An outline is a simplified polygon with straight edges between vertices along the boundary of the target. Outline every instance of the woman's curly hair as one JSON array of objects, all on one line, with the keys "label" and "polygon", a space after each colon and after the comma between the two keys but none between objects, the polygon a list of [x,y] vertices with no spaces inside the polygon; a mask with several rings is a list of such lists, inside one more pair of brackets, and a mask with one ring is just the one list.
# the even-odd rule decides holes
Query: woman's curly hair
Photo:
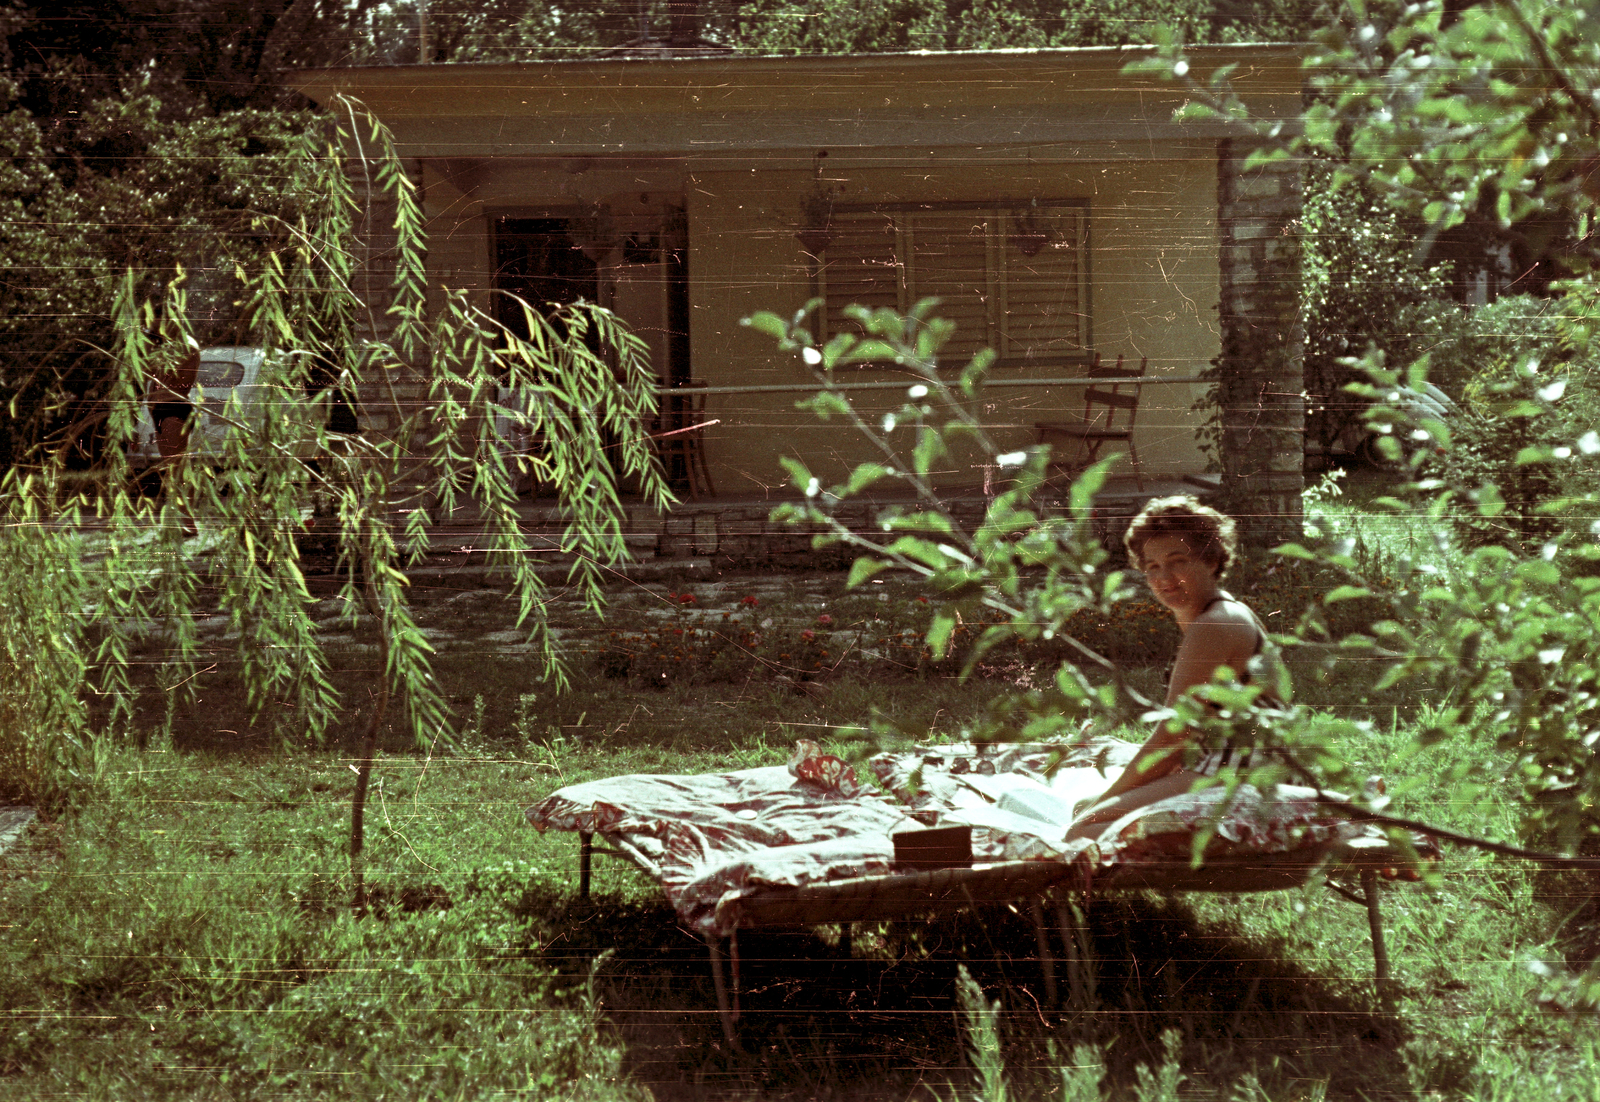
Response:
[{"label": "woman's curly hair", "polygon": [[1181,537],[1204,562],[1214,567],[1220,579],[1237,556],[1237,528],[1233,519],[1187,495],[1179,495],[1151,500],[1131,523],[1124,537],[1124,543],[1131,563],[1137,568],[1142,567],[1142,550],[1151,538],[1170,535]]}]

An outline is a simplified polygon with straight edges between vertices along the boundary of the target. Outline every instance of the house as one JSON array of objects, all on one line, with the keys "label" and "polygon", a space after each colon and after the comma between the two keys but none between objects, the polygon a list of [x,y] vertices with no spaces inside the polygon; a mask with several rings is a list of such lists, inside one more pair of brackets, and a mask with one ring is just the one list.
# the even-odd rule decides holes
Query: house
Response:
[{"label": "house", "polygon": [[[933,294],[960,327],[949,351],[953,365],[984,345],[999,353],[983,418],[1003,447],[1034,442],[1037,422],[1070,419],[1082,405],[1081,378],[1093,358],[1149,360],[1136,441],[1148,475],[1201,471],[1205,388],[1195,377],[1221,357],[1225,490],[1257,503],[1247,511],[1292,522],[1299,516],[1301,421],[1294,226],[1299,200],[1298,167],[1285,163],[1243,170],[1249,148],[1222,121],[1174,122],[1189,93],[1180,85],[1123,71],[1142,51],[1099,48],[839,57],[709,57],[335,69],[302,74],[298,87],[317,102],[343,92],[362,101],[391,128],[420,188],[429,225],[431,285],[470,290],[488,309],[505,310],[500,290],[553,302],[582,297],[613,307],[647,338],[661,384],[705,388],[704,457],[719,494],[765,494],[784,483],[780,455],[797,455],[828,480],[869,455],[855,431],[793,408],[811,378],[806,366],[739,322],[760,309],[789,314],[816,297],[826,304],[814,319],[822,337],[850,325],[841,308],[851,302],[902,308]],[[1197,76],[1229,64],[1234,87],[1261,117],[1293,119],[1301,108],[1300,50],[1297,46],[1196,47],[1190,58]],[[847,372],[863,408],[891,408],[903,400],[902,374],[863,366]],[[974,456],[956,456],[938,476],[951,489],[982,482]]]}]

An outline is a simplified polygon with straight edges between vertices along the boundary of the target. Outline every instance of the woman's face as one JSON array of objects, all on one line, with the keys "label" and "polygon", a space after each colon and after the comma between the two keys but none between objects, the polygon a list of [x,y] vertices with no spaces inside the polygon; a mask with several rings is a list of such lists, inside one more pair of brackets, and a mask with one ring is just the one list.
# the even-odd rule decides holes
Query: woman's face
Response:
[{"label": "woman's face", "polygon": [[1216,568],[1201,557],[1182,535],[1158,535],[1147,540],[1142,548],[1141,564],[1144,575],[1156,599],[1186,622],[1197,616],[1220,592]]}]

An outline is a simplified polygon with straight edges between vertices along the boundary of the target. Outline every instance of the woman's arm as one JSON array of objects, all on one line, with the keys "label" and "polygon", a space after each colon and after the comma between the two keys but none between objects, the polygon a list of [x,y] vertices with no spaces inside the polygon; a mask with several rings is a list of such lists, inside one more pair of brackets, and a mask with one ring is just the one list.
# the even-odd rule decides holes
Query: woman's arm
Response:
[{"label": "woman's arm", "polygon": [[1169,707],[1194,687],[1210,683],[1218,668],[1225,665],[1242,676],[1255,653],[1260,637],[1246,610],[1235,602],[1220,605],[1193,623],[1185,633],[1174,664],[1166,698]]},{"label": "woman's arm", "polygon": [[1188,731],[1170,732],[1163,723],[1141,747],[1137,754],[1115,781],[1093,802],[1099,803],[1156,780],[1181,768],[1184,762],[1182,751],[1189,741]]},{"label": "woman's arm", "polygon": [[[1219,667],[1226,666],[1242,673],[1255,652],[1259,637],[1254,624],[1243,610],[1235,611],[1226,604],[1221,604],[1196,621],[1185,631],[1169,683],[1166,701],[1169,707],[1193,687],[1209,683]],[[1193,738],[1190,729],[1171,733],[1163,723],[1150,737],[1124,771],[1103,793],[1099,800],[1109,799],[1161,778],[1184,766],[1183,750]]]}]

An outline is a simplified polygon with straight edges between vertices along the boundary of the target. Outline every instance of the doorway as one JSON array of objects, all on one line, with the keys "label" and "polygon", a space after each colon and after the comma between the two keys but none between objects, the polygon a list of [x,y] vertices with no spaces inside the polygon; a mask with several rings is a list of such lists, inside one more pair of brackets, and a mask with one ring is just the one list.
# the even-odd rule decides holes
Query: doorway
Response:
[{"label": "doorway", "polygon": [[523,340],[530,334],[520,305],[507,295],[515,295],[548,317],[552,304],[563,307],[581,299],[599,303],[599,267],[568,234],[568,220],[550,217],[526,218],[502,216],[495,218],[493,240],[495,263],[493,286],[496,291],[509,293],[494,295],[496,319]]},{"label": "doorway", "polygon": [[[681,387],[690,383],[688,251],[687,227],[682,208],[661,202],[661,198],[642,194],[638,208],[607,214],[615,237],[610,248],[599,252],[595,240],[579,243],[575,218],[546,214],[535,216],[499,215],[492,219],[493,280],[494,296],[493,316],[511,332],[524,339],[528,336],[526,319],[513,294],[548,318],[554,309],[583,299],[615,311],[647,345],[653,374],[663,388]],[[683,426],[685,414],[678,395],[665,396],[655,432]],[[668,482],[679,490],[687,489],[690,473],[678,456],[665,454]]]}]

